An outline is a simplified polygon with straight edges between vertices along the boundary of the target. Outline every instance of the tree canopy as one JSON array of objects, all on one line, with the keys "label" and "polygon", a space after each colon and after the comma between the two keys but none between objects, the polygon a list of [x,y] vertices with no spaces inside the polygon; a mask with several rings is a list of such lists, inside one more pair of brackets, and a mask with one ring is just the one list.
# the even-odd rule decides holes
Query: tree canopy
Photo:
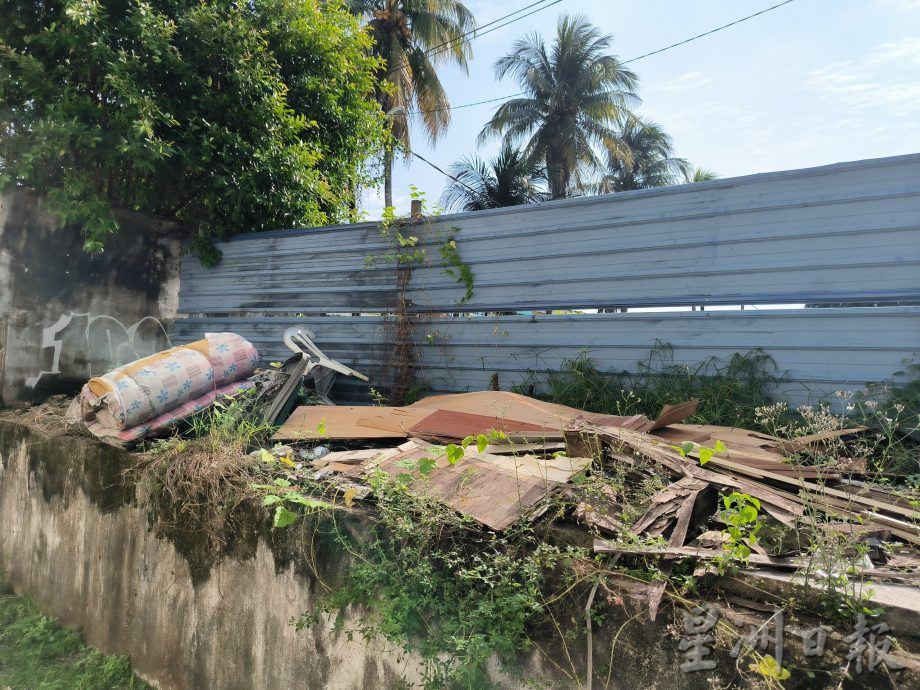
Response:
[{"label": "tree canopy", "polygon": [[677,184],[689,173],[691,166],[685,159],[673,156],[673,141],[659,124],[630,114],[625,119],[617,134],[618,147],[610,147],[606,152],[606,170],[596,186],[596,193],[607,193],[659,187]]},{"label": "tree canopy", "polygon": [[434,143],[451,122],[450,104],[437,72],[437,66],[452,61],[465,71],[472,52],[469,37],[475,33],[476,22],[474,16],[460,0],[347,0],[347,6],[357,15],[367,20],[366,28],[372,40],[373,54],[381,60],[377,73],[376,98],[386,118],[387,138],[384,149],[384,193],[386,206],[392,206],[392,184],[393,146],[398,143],[406,149],[410,148],[410,120],[415,119],[422,124],[430,142]]},{"label": "tree canopy", "polygon": [[86,251],[102,251],[107,237],[118,229],[111,208],[122,207],[191,224],[203,238],[237,232],[323,224],[347,219],[354,210],[356,194],[366,177],[365,160],[380,144],[382,117],[373,97],[378,60],[371,55],[371,39],[341,2],[326,0],[252,0],[243,4],[218,0],[69,0],[37,3],[29,0],[8,0],[0,11],[0,189],[13,185],[31,186],[46,194],[48,208],[66,222],[83,226]]},{"label": "tree canopy", "polygon": [[614,126],[638,100],[635,93],[638,81],[635,74],[623,66],[618,58],[607,53],[613,37],[602,33],[582,16],[562,16],[559,20],[554,44],[549,48],[541,36],[533,34],[514,42],[510,53],[498,60],[495,67],[499,79],[509,76],[515,78],[524,95],[505,101],[480,133],[480,141],[501,134],[512,145],[523,142],[528,156],[544,162],[552,198],[564,197],[583,186],[582,171],[595,169],[601,163],[596,149],[618,149],[620,145]]},{"label": "tree canopy", "polygon": [[486,162],[478,156],[465,157],[453,164],[449,171],[452,177],[441,196],[441,202],[449,211],[473,211],[531,203],[545,200],[549,196],[541,190],[545,179],[545,172],[539,163],[528,157],[520,150],[505,144],[497,155]]}]

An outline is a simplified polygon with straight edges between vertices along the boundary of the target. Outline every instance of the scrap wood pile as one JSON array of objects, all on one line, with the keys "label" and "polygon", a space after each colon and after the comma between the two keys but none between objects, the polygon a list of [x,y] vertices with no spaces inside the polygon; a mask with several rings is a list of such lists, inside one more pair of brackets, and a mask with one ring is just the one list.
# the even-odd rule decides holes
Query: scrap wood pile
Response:
[{"label": "scrap wood pile", "polygon": [[[761,518],[805,536],[818,527],[845,532],[872,545],[895,539],[914,545],[920,544],[920,511],[897,493],[857,481],[866,463],[798,464],[792,461],[794,454],[818,451],[834,440],[863,433],[866,429],[856,428],[801,437],[792,442],[745,429],[681,423],[694,414],[698,400],[664,408],[658,418],[595,414],[506,392],[481,392],[430,397],[405,407],[299,407],[273,437],[282,442],[369,442],[381,447],[333,452],[313,462],[318,477],[354,486],[378,469],[407,479],[407,471],[424,458],[435,463],[427,477],[411,476],[410,491],[425,491],[491,529],[503,530],[521,518],[536,519],[559,497],[572,502],[575,517],[597,536],[593,550],[628,557],[661,558],[661,571],[668,571],[676,558],[691,556],[704,559],[724,556],[720,532],[711,530],[722,519],[720,498],[738,492],[759,502]],[[588,481],[617,472],[637,480],[654,476],[665,481],[664,488],[645,500],[644,511],[631,521],[624,520],[624,497],[606,483],[589,498],[580,488]],[[891,556],[887,567],[885,550],[876,548],[866,566],[876,578],[911,579],[893,567],[917,565],[910,557]],[[801,553],[772,554],[752,538],[749,564],[786,568],[799,568]],[[459,462],[452,462],[444,445],[483,435],[488,444],[469,444]],[[657,540],[658,546],[641,546]]]},{"label": "scrap wood pile", "polygon": [[[885,544],[896,541],[920,545],[920,514],[916,504],[890,488],[865,482],[866,460],[833,457],[841,439],[868,431],[863,428],[840,429],[787,440],[743,429],[683,423],[697,410],[698,400],[664,407],[657,418],[597,414],[499,391],[432,396],[405,407],[304,405],[287,414],[306,387],[325,403],[335,374],[368,378],[323,354],[308,331],[292,328],[283,337],[295,355],[274,371],[258,369],[256,348],[236,334],[222,333],[137,361],[88,382],[70,411],[92,434],[110,444],[125,445],[174,430],[176,423],[212,406],[220,396],[247,391],[248,409],[267,425],[287,417],[272,439],[292,446],[286,451],[308,462],[311,475],[362,499],[370,493],[368,478],[383,471],[407,486],[409,491],[433,497],[492,530],[505,530],[520,519],[535,520],[553,506],[570,506],[572,515],[594,535],[594,551],[624,558],[660,559],[658,568],[666,574],[678,558],[724,559],[728,501],[736,495],[756,506],[758,520],[795,534],[796,550],[773,543],[771,553],[749,532],[740,535],[748,564],[799,569],[816,534],[830,530],[864,545],[858,570],[871,570],[872,577],[909,580],[919,571],[913,555],[894,554]],[[797,456],[825,459],[817,464],[798,463]],[[270,453],[296,467],[287,455],[274,448]],[[340,446],[341,450],[318,452],[317,444]],[[653,612],[664,585],[652,593]],[[635,485],[656,489],[634,491]]]}]

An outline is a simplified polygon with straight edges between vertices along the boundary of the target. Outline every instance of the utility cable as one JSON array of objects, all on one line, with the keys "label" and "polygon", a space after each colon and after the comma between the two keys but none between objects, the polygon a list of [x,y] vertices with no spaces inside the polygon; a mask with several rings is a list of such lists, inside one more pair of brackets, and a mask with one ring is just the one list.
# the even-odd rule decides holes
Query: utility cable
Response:
[{"label": "utility cable", "polygon": [[[445,52],[453,47],[452,44],[472,36],[471,40],[485,35],[516,22],[559,3],[564,0],[554,0],[525,14],[485,31],[482,30],[528,9],[547,2],[547,0],[540,0],[528,5],[459,36],[444,42],[423,52],[424,56],[431,56]],[[387,71],[384,77],[388,77],[406,66],[408,62],[403,62]]]},{"label": "utility cable", "polygon": [[477,190],[473,189],[472,187],[453,175],[445,171],[441,168],[414,151],[408,148],[409,153],[428,165],[445,176],[453,180],[466,188],[474,194],[478,194]]},{"label": "utility cable", "polygon": [[[650,52],[643,54],[620,63],[624,65],[667,51],[744,22],[793,2],[795,0],[786,0],[782,2],[755,13],[678,42]],[[526,91],[509,95],[453,106],[447,106],[425,111],[410,111],[410,114],[419,114],[466,108],[510,99],[525,95]]]}]

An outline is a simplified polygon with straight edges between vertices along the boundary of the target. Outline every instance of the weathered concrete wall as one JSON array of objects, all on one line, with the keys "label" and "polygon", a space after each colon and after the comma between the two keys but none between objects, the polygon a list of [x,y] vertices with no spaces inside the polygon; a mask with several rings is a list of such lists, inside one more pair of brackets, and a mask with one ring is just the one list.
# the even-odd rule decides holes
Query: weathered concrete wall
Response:
[{"label": "weathered concrete wall", "polygon": [[[19,424],[0,419],[0,575],[18,592],[32,597],[45,612],[79,628],[88,642],[107,653],[127,654],[144,680],[162,690],[385,690],[418,686],[421,672],[416,658],[381,642],[366,643],[335,629],[331,618],[297,633],[291,622],[348,579],[350,560],[329,534],[329,524],[302,520],[288,530],[270,530],[268,511],[256,506],[243,527],[231,534],[220,558],[209,551],[193,528],[166,534],[156,528],[156,515],[123,469],[131,467],[133,456],[103,445],[68,436],[44,437]],[[650,690],[721,687],[759,687],[750,673],[727,654],[732,642],[721,639],[713,654],[719,669],[687,674],[680,673],[681,609],[664,607],[655,623],[648,623],[645,600],[614,600],[600,590],[595,601],[603,619],[594,625],[594,688]],[[572,606],[556,619],[563,633],[532,631],[538,647],[509,668],[492,668],[489,688],[583,688],[586,670],[584,606],[590,583],[585,583],[571,595]],[[865,674],[839,684],[846,646],[835,631],[833,649],[822,660],[801,658],[796,641],[786,646],[786,664],[797,669],[785,688],[891,687],[885,673]],[[369,524],[359,514],[338,520],[339,528],[364,536]],[[344,629],[360,627],[363,611],[349,608],[340,620]],[[920,682],[916,666],[894,677],[901,688]],[[798,635],[790,622],[786,635],[792,641]],[[802,668],[821,670],[810,679]],[[764,623],[763,613],[745,623]],[[916,649],[916,627],[911,648]]]},{"label": "weathered concrete wall", "polygon": [[42,400],[54,393],[75,393],[87,378],[169,346],[172,323],[178,304],[179,235],[174,225],[131,213],[119,213],[120,233],[110,240],[103,255],[92,257],[82,251],[83,239],[78,227],[62,227],[43,209],[40,197],[31,190],[15,188],[0,196],[0,404]]},{"label": "weathered concrete wall", "polygon": [[[302,577],[290,543],[273,542],[257,535],[266,525],[256,522],[251,533],[239,534],[230,548],[232,555],[215,564],[202,557],[194,534],[186,541],[157,538],[151,530],[149,513],[137,506],[133,489],[125,485],[120,475],[130,458],[118,450],[68,437],[42,442],[23,428],[0,421],[0,572],[13,588],[34,598],[41,607],[66,625],[79,627],[89,643],[109,653],[128,654],[141,677],[156,687],[171,690],[305,688],[355,689],[395,687],[395,679],[404,675],[395,655],[316,628],[297,633],[289,621],[304,612],[322,589],[317,579]],[[346,575],[342,558],[333,558],[319,546],[318,561],[323,581],[334,582]]]}]

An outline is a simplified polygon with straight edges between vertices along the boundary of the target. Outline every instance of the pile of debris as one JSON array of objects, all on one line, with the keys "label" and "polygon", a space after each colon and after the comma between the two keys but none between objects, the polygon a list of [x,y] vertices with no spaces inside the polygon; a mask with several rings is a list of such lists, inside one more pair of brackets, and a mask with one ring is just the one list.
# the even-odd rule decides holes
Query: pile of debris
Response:
[{"label": "pile of debris", "polygon": [[[310,443],[375,446],[326,453],[311,462],[316,477],[353,490],[377,470],[406,478],[410,489],[439,498],[458,511],[494,530],[504,530],[520,518],[534,520],[560,497],[571,500],[576,518],[595,534],[594,552],[660,559],[659,568],[666,575],[678,558],[724,559],[722,532],[711,530],[721,520],[721,497],[737,492],[758,501],[761,519],[807,536],[794,550],[772,554],[756,539],[748,539],[750,565],[794,570],[803,567],[803,542],[818,527],[847,533],[854,542],[878,545],[893,539],[920,545],[920,511],[899,493],[857,480],[866,463],[800,464],[792,460],[800,452],[814,457],[835,440],[864,433],[865,428],[851,428],[788,440],[744,429],[682,423],[696,411],[698,400],[664,408],[658,418],[594,414],[512,393],[491,391],[429,397],[406,407],[298,407],[273,438],[289,444]],[[587,496],[579,488],[588,478],[608,475],[619,470],[637,481],[654,475],[666,485],[646,502],[645,512],[629,522],[623,520],[623,497],[605,487],[606,496]],[[870,574],[875,579],[918,582],[918,559],[877,548],[850,575]],[[458,444],[471,437],[488,441],[466,444],[458,462],[445,444]],[[423,459],[435,463],[425,476],[410,471]],[[651,609],[654,613],[664,589],[664,580],[652,593]]]},{"label": "pile of debris", "polygon": [[[255,369],[258,357],[252,345],[234,334],[208,334],[204,340],[146,358],[89,382],[75,405],[90,432],[108,443],[123,444],[173,429],[176,422],[212,404],[221,392],[248,390],[253,412],[268,426],[287,418],[272,438],[283,446],[255,452],[285,459],[294,480],[307,475],[348,493],[349,500],[370,495],[369,477],[381,471],[395,477],[412,492],[436,498],[489,529],[501,532],[520,520],[535,520],[552,506],[569,505],[575,518],[589,529],[595,552],[626,558],[659,559],[658,569],[666,575],[679,558],[725,559],[727,530],[711,529],[726,524],[727,503],[737,496],[755,506],[757,521],[796,534],[795,547],[772,544],[772,553],[750,532],[735,532],[733,546],[742,543],[747,563],[795,570],[803,567],[810,540],[821,531],[847,535],[851,544],[864,543],[860,562],[846,565],[847,575],[871,574],[874,579],[917,581],[920,561],[911,554],[893,554],[885,545],[896,540],[915,548],[920,542],[920,513],[915,502],[866,478],[866,460],[832,457],[841,440],[868,431],[860,426],[786,440],[744,429],[684,423],[696,412],[698,400],[664,407],[657,418],[597,414],[508,392],[491,391],[432,396],[405,407],[334,406],[326,395],[336,374],[367,377],[325,356],[312,341],[312,332],[290,328],[283,339],[296,355],[274,370]],[[626,482],[660,488],[646,493],[639,506],[627,505],[626,491],[608,480],[616,475]],[[293,406],[306,385],[317,405]],[[664,579],[651,592],[652,616],[664,589]],[[797,462],[800,457],[823,458],[831,462]]]}]

